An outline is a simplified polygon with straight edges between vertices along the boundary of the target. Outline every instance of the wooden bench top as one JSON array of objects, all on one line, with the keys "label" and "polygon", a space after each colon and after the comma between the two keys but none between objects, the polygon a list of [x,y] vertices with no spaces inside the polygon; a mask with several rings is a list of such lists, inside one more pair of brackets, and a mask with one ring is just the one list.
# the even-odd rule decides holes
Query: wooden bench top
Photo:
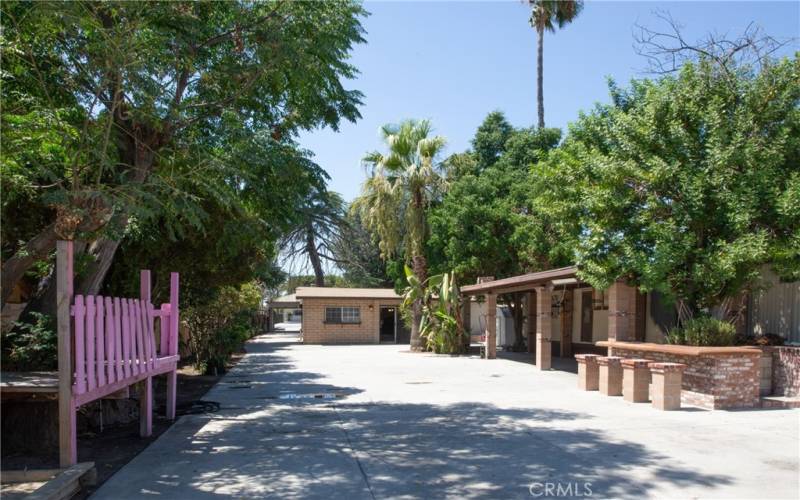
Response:
[{"label": "wooden bench top", "polygon": [[38,372],[0,372],[0,391],[5,392],[30,393],[38,392],[53,393],[58,393],[58,372],[54,371],[42,371]]}]

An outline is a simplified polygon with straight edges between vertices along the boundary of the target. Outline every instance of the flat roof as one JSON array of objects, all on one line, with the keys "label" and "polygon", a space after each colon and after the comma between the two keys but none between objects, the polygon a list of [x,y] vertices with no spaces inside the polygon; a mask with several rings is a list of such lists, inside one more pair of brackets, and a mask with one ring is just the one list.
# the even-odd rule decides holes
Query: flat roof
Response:
[{"label": "flat roof", "polygon": [[538,285],[543,285],[552,280],[575,277],[577,272],[577,266],[570,266],[568,267],[553,269],[496,280],[488,281],[479,284],[462,286],[460,290],[463,295],[478,295],[489,292],[498,293],[505,293],[511,290],[521,291],[527,287],[532,288]]},{"label": "flat roof", "polygon": [[296,294],[288,294],[290,295],[285,295],[277,297],[274,298],[269,301],[272,303],[277,303],[288,302],[293,303],[297,301],[297,299]]},{"label": "flat roof", "polygon": [[331,287],[298,287],[296,291],[296,296],[298,299],[309,298],[353,298],[376,299],[394,299],[398,300],[402,297],[396,293],[394,289],[386,288],[353,288]]}]

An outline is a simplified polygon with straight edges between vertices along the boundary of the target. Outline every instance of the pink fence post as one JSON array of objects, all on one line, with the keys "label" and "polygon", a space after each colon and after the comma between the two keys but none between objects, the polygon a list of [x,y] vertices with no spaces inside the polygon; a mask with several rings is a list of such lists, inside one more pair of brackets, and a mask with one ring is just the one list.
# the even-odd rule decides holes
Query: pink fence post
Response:
[{"label": "pink fence post", "polygon": [[96,358],[96,368],[98,383],[98,387],[106,386],[105,365],[105,322],[104,299],[102,296],[96,296],[96,311],[95,334],[96,344],[95,348]]},{"label": "pink fence post", "polygon": [[81,294],[75,297],[74,316],[75,329],[74,336],[75,358],[75,393],[80,394],[86,392],[86,378],[85,373],[86,365],[84,349],[85,343],[85,334],[84,330],[86,311],[84,303],[84,298]]},{"label": "pink fence post", "polygon": [[130,319],[131,312],[129,308],[129,300],[124,298],[121,301],[122,309],[123,359],[124,377],[127,378],[134,374],[138,374],[138,371],[134,372],[134,366],[132,366],[131,361],[134,357],[133,353],[135,349],[132,341],[132,337],[130,328],[131,324]]},{"label": "pink fence post", "polygon": [[114,383],[116,379],[117,361],[115,343],[116,339],[115,330],[115,318],[112,297],[105,297],[105,331],[106,335],[105,338],[106,360],[107,365],[106,370],[106,374],[109,384]]},{"label": "pink fence post", "polygon": [[130,300],[131,307],[133,311],[132,316],[134,337],[136,348],[136,356],[133,361],[137,367],[137,374],[146,372],[146,368],[144,364],[145,356],[143,343],[143,339],[141,315],[141,301],[133,299]]},{"label": "pink fence post", "polygon": [[115,367],[117,381],[120,380],[125,376],[123,351],[122,314],[122,310],[120,298],[115,297],[113,301],[114,315],[114,338],[115,360],[116,360]]},{"label": "pink fence post", "polygon": [[73,398],[73,380],[74,376],[72,358],[72,321],[70,312],[73,300],[74,289],[73,282],[73,254],[74,250],[72,241],[58,240],[56,244],[57,327],[58,373],[59,456],[59,460],[61,468],[67,468],[77,463],[76,416],[76,410]]},{"label": "pink fence post", "polygon": [[162,304],[160,310],[160,348],[159,352],[160,356],[164,357],[170,354],[169,345],[170,326],[169,315],[169,304]]},{"label": "pink fence post", "polygon": [[88,391],[94,390],[96,386],[95,365],[95,313],[96,315],[94,297],[95,296],[89,295],[86,298],[86,343],[85,347],[86,351],[86,369],[87,385]]}]

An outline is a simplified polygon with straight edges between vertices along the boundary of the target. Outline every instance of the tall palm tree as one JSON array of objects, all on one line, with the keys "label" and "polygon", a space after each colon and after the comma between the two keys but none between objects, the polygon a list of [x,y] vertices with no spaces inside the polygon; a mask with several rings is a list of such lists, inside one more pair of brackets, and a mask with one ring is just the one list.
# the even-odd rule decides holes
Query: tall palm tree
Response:
[{"label": "tall palm tree", "polygon": [[531,25],[537,32],[538,37],[537,58],[537,80],[538,128],[544,128],[543,68],[543,43],[545,30],[555,33],[556,27],[561,28],[575,19],[580,13],[583,7],[583,0],[527,0],[532,9],[530,20]]},{"label": "tall palm tree", "polygon": [[[426,207],[443,191],[444,181],[443,173],[437,159],[447,142],[440,136],[431,136],[432,127],[429,121],[406,120],[398,125],[386,125],[380,129],[388,150],[384,153],[376,151],[366,155],[362,161],[368,170],[368,178],[363,186],[361,195],[354,202],[354,208],[358,210],[365,224],[378,238],[382,257],[390,258],[402,250],[411,263],[415,275],[422,284],[427,279],[427,263],[424,251],[428,233]],[[422,314],[422,300],[416,300],[412,307],[411,350],[420,350],[422,346],[419,327]]]}]

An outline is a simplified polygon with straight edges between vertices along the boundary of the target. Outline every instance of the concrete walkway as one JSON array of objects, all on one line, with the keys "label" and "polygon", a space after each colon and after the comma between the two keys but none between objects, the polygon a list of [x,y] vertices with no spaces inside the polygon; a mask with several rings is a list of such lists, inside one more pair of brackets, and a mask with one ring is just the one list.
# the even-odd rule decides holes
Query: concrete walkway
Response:
[{"label": "concrete walkway", "polygon": [[335,499],[480,497],[503,498],[591,497],[596,498],[799,498],[800,410],[716,411],[688,410],[660,413],[649,406],[577,391],[575,374],[555,371],[538,374],[529,364],[503,359],[488,361],[472,357],[452,357],[407,353],[402,346],[305,346],[288,335],[261,337],[248,344],[248,355],[204,398],[220,402],[223,409],[214,415],[185,416],[98,490],[93,499],[154,498],[174,499],[292,497]]}]

